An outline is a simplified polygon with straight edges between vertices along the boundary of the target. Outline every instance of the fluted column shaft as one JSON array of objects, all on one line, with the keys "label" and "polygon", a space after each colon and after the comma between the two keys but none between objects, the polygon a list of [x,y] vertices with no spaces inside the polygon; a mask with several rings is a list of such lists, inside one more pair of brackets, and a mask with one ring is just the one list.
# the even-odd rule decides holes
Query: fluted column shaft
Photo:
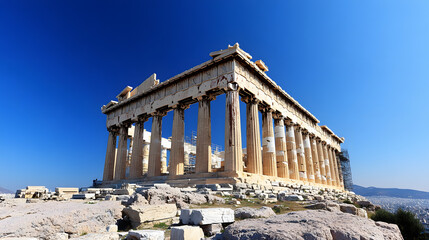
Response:
[{"label": "fluted column shaft", "polygon": [[118,143],[118,148],[116,160],[115,173],[115,180],[118,180],[125,179],[126,175],[126,170],[127,154],[127,150],[128,130],[128,126],[124,125],[123,124],[120,128]]},{"label": "fluted column shaft", "polygon": [[263,174],[262,165],[261,141],[260,137],[258,101],[248,99],[246,109],[247,114],[246,125],[247,147],[247,171],[250,173]]},{"label": "fluted column shaft", "polygon": [[330,146],[328,146],[327,149],[330,166],[331,176],[331,181],[333,186],[338,186],[337,180],[337,176],[336,165],[332,155],[332,151]]},{"label": "fluted column shaft", "polygon": [[173,124],[171,144],[170,165],[169,172],[170,176],[180,175],[184,175],[184,164],[185,160],[184,145],[184,110],[186,110],[179,105],[174,111]]},{"label": "fluted column shaft", "polygon": [[321,172],[319,162],[318,151],[315,137],[313,136],[310,140],[311,146],[311,150],[312,154],[314,171],[315,177],[315,182],[320,184],[321,182],[322,184]]},{"label": "fluted column shaft", "polygon": [[326,185],[327,183],[327,178],[326,174],[324,158],[322,144],[320,140],[321,139],[317,139],[316,141],[319,164],[321,175],[321,183]]},{"label": "fluted column shaft", "polygon": [[315,182],[314,170],[313,161],[312,155],[311,148],[310,138],[308,133],[307,133],[303,136],[304,138],[304,149],[306,166],[307,174],[307,178],[309,182]]},{"label": "fluted column shaft", "polygon": [[344,188],[344,182],[342,170],[341,163],[340,159],[337,153],[338,152],[334,150],[334,156],[335,156],[338,168],[339,176],[339,183],[340,187]]},{"label": "fluted column shaft", "polygon": [[151,139],[149,153],[148,176],[152,177],[153,176],[160,176],[161,174],[161,150],[162,128],[162,120],[163,114],[157,113],[152,117],[152,126]]},{"label": "fluted column shaft", "polygon": [[104,170],[103,177],[103,181],[109,181],[113,180],[114,177],[115,165],[116,144],[117,134],[115,130],[110,129],[109,132],[107,147],[106,153]]},{"label": "fluted column shaft", "polygon": [[295,139],[297,150],[297,155],[299,171],[299,179],[303,181],[307,181],[307,174],[304,149],[303,143],[303,139],[301,129],[300,127],[296,127],[295,130]]},{"label": "fluted column shaft", "polygon": [[289,174],[291,179],[294,179],[299,180],[299,170],[297,158],[296,144],[295,139],[295,132],[293,123],[286,126],[286,141],[288,158],[289,168]]},{"label": "fluted column shaft", "polygon": [[277,172],[277,176],[283,178],[289,178],[289,169],[287,155],[286,139],[284,122],[283,118],[279,118],[274,120],[275,129],[274,132],[275,138],[276,160]]},{"label": "fluted column shaft", "polygon": [[273,119],[271,110],[265,110],[262,114],[262,118],[263,138],[262,142],[263,152],[263,174],[270,176],[277,176],[276,155],[275,141],[273,127]]},{"label": "fluted column shaft", "polygon": [[145,121],[141,120],[137,122],[136,121],[135,127],[133,145],[131,160],[130,169],[130,173],[129,177],[130,179],[139,178],[143,176],[143,140],[144,126],[144,122]]},{"label": "fluted column shaft", "polygon": [[332,185],[332,179],[330,163],[328,154],[327,145],[325,144],[323,144],[323,155],[325,168],[327,181],[327,185]]},{"label": "fluted column shaft", "polygon": [[211,121],[210,102],[212,99],[207,96],[205,96],[200,99],[199,104],[198,114],[197,133],[196,159],[195,166],[195,173],[202,173],[211,172]]},{"label": "fluted column shaft", "polygon": [[145,142],[143,145],[143,174],[147,173],[148,171],[149,155],[150,144]]},{"label": "fluted column shaft", "polygon": [[238,84],[229,83],[226,95],[225,123],[225,172],[234,172],[238,174],[243,171],[243,167],[241,131],[239,98]]}]

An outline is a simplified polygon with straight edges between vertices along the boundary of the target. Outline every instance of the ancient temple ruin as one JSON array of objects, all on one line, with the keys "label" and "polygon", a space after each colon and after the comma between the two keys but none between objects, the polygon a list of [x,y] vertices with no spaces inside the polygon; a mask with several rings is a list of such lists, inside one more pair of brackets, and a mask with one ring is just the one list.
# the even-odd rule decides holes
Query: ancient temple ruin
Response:
[{"label": "ancient temple ruin", "polygon": [[[210,53],[212,59],[190,69],[163,82],[157,81],[155,73],[134,89],[127,87],[117,96],[118,101],[111,101],[102,107],[102,113],[106,114],[109,134],[104,168],[103,183],[108,184],[127,182],[166,182],[170,184],[180,186],[196,184],[231,183],[242,182],[260,184],[271,182],[295,183],[340,189],[344,189],[343,177],[339,160],[340,144],[345,142],[326,126],[319,126],[319,120],[309,112],[272,80],[267,75],[268,67],[260,60],[252,62],[252,57],[236,44],[226,49]],[[215,155],[212,150],[210,102],[220,94],[225,94],[225,134],[224,151]],[[184,111],[192,104],[198,104],[198,121],[196,141],[193,151],[189,150],[193,145],[185,142],[184,125]],[[162,137],[162,118],[170,111],[174,111],[172,135],[167,144]],[[242,136],[240,122],[240,101],[246,102],[246,136]],[[152,117],[152,126],[150,135],[144,129],[144,123]],[[189,154],[196,156],[190,172]],[[260,135],[259,112],[262,112],[262,138]],[[170,155],[168,166],[165,157],[165,149],[169,149]],[[242,146],[242,137],[246,137],[247,146]],[[126,144],[131,135],[133,144]],[[212,164],[215,158],[220,164]]]}]

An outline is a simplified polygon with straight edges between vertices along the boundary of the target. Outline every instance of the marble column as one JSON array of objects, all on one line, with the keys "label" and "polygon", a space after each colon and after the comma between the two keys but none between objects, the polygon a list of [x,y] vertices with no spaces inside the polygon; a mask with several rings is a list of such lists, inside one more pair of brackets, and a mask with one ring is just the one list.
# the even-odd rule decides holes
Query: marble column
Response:
[{"label": "marble column", "polygon": [[184,154],[184,164],[185,166],[189,166],[190,165],[189,160],[189,154],[190,153],[186,152]]},{"label": "marble column", "polygon": [[162,123],[162,117],[166,114],[158,112],[153,115],[152,120],[152,127],[150,145],[149,154],[148,175],[149,177],[156,176],[160,176],[161,174],[161,155]]},{"label": "marble column", "polygon": [[318,155],[317,148],[316,140],[314,136],[312,136],[310,137],[311,151],[312,155],[313,163],[315,178],[315,183],[322,183],[321,174],[320,168]]},{"label": "marble column", "polygon": [[320,139],[316,139],[317,153],[318,155],[319,165],[321,176],[321,183],[326,185],[327,183],[327,179],[326,175],[325,164],[324,160],[322,144]]},{"label": "marble column", "polygon": [[296,144],[295,139],[295,135],[294,124],[290,123],[286,125],[286,137],[287,153],[288,157],[289,173],[290,178],[293,179],[299,180],[299,170],[297,158]]},{"label": "marble column", "polygon": [[118,180],[125,179],[126,175],[126,170],[127,154],[127,150],[128,130],[129,125],[121,125],[119,132],[118,143],[118,147],[115,170],[115,178],[113,179]]},{"label": "marble column", "polygon": [[166,148],[162,148],[161,153],[161,174],[167,174],[168,170],[166,169],[168,168],[167,165],[167,150]]},{"label": "marble column", "polygon": [[263,162],[263,174],[270,176],[277,176],[276,155],[275,140],[273,127],[273,123],[272,110],[270,109],[264,109],[262,115],[262,123],[263,133],[262,146],[263,150],[262,154]]},{"label": "marble column", "polygon": [[303,134],[304,139],[303,140],[305,159],[306,164],[307,176],[308,181],[314,183],[315,181],[314,170],[312,154],[311,149],[310,137],[308,133],[304,133],[306,134]]},{"label": "marble column", "polygon": [[132,152],[130,168],[130,173],[129,177],[130,179],[141,178],[143,175],[143,141],[144,125],[144,121],[143,119],[139,119],[136,123],[135,125],[134,138]]},{"label": "marble column", "polygon": [[297,155],[299,171],[299,179],[303,181],[307,181],[307,173],[306,166],[304,149],[303,142],[303,138],[301,130],[301,127],[297,126],[295,128],[295,139],[297,150]]},{"label": "marble column", "polygon": [[328,153],[327,147],[326,143],[323,143],[323,155],[325,168],[327,181],[327,185],[332,185],[331,170],[329,158]]},{"label": "marble column", "polygon": [[225,168],[225,172],[232,172],[237,175],[243,171],[242,143],[241,138],[240,110],[239,97],[239,86],[235,83],[229,83],[226,94],[225,119],[225,155],[224,160]]},{"label": "marble column", "polygon": [[260,132],[258,102],[256,99],[249,97],[243,101],[246,102],[246,113],[247,117],[246,122],[247,151],[247,171],[250,173],[261,174],[263,173],[262,166],[261,140],[260,136]]},{"label": "marble column", "polygon": [[329,146],[327,146],[328,155],[330,166],[331,173],[331,177],[332,185],[334,186],[338,186],[337,178],[337,174],[335,160],[333,159],[332,152],[332,148]]},{"label": "marble column", "polygon": [[185,109],[181,104],[174,109],[173,125],[172,132],[171,146],[169,176],[183,175],[184,173],[185,156],[184,147],[184,128],[185,130],[184,121],[184,111]]},{"label": "marble column", "polygon": [[195,166],[195,173],[202,173],[211,172],[211,121],[210,102],[214,99],[208,96],[203,96],[199,101],[198,117],[197,130],[196,157]]},{"label": "marble column", "polygon": [[344,188],[344,185],[342,173],[341,163],[340,159],[338,155],[338,151],[334,149],[333,151],[333,155],[335,159],[337,165],[338,175],[338,183],[339,187]]},{"label": "marble column", "polygon": [[114,179],[115,162],[116,148],[116,144],[117,134],[116,129],[108,129],[109,133],[107,147],[106,153],[104,170],[103,177],[103,181],[110,181]]},{"label": "marble column", "polygon": [[149,156],[149,152],[150,144],[145,142],[143,146],[143,174],[147,173],[148,171]]},{"label": "marble column", "polygon": [[286,139],[285,129],[284,122],[284,118],[280,116],[276,118],[275,117],[274,124],[275,128],[274,132],[275,138],[276,160],[277,172],[277,176],[283,178],[289,178],[289,169],[287,156]]}]

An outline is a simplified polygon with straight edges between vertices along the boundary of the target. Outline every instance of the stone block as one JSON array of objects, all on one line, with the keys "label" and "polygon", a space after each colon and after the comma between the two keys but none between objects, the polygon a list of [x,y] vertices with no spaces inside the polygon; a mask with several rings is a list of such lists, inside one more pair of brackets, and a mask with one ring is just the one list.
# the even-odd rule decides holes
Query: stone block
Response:
[{"label": "stone block", "polygon": [[204,235],[203,231],[200,227],[196,226],[178,226],[176,227],[171,227],[171,240],[197,240],[204,239]]},{"label": "stone block", "polygon": [[158,230],[133,230],[129,232],[126,239],[129,240],[164,240],[164,231]]},{"label": "stone block", "polygon": [[353,215],[357,215],[357,209],[354,205],[348,204],[339,204],[341,212],[353,214]]},{"label": "stone block", "polygon": [[209,236],[211,236],[222,232],[223,227],[221,223],[217,223],[215,224],[211,224],[199,226],[203,229],[204,235]]},{"label": "stone block", "polygon": [[183,224],[200,225],[204,225],[218,223],[230,223],[234,222],[234,210],[227,208],[208,208],[206,209],[182,209],[180,219]]},{"label": "stone block", "polygon": [[82,194],[73,194],[72,199],[95,199],[95,194],[93,193],[86,193]]},{"label": "stone block", "polygon": [[123,213],[128,216],[131,222],[132,227],[135,228],[141,225],[142,223],[155,221],[171,219],[175,217],[177,213],[177,208],[175,204],[159,204],[157,205],[133,205],[129,207],[124,208]]},{"label": "stone block", "polygon": [[304,200],[302,196],[298,195],[280,195],[279,193],[279,200],[284,201],[302,201]]},{"label": "stone block", "polygon": [[106,230],[108,231],[106,232],[118,232],[118,226],[116,225],[111,225],[107,226]]}]

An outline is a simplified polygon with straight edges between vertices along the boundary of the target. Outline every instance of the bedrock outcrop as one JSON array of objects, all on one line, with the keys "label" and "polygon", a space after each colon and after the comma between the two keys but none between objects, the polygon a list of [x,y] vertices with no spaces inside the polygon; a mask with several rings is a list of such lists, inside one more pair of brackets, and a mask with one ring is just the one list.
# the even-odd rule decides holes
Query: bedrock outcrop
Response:
[{"label": "bedrock outcrop", "polygon": [[308,210],[306,211],[293,212],[267,218],[255,219],[248,219],[236,222],[226,228],[222,236],[223,239],[235,240],[254,239],[325,239],[329,240],[376,239],[380,239],[398,240],[403,239],[397,225],[373,221],[373,220],[341,212],[331,212],[323,210]]}]

